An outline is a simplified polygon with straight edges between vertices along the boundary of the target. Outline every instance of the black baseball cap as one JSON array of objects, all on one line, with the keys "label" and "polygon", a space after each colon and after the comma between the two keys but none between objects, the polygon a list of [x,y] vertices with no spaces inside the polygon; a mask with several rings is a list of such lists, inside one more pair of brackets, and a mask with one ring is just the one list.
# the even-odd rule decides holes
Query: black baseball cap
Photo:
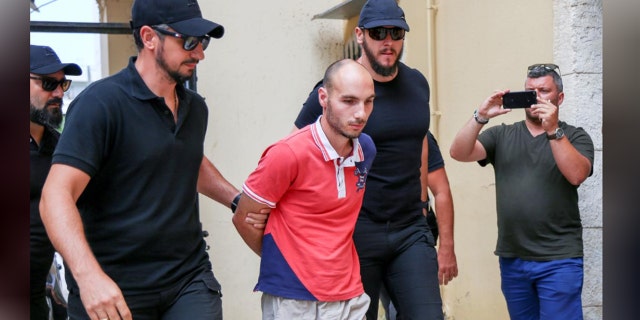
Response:
[{"label": "black baseball cap", "polygon": [[150,26],[166,24],[177,32],[189,36],[201,36],[208,35],[214,38],[221,38],[224,33],[224,27],[221,25],[203,18],[200,8],[196,0],[135,0],[133,4],[131,13],[132,19],[130,22],[132,29],[138,28],[145,25]]},{"label": "black baseball cap", "polygon": [[66,75],[82,75],[82,70],[76,63],[62,63],[53,49],[48,46],[30,45],[30,72],[35,74],[44,75],[55,73],[61,70],[63,70]]},{"label": "black baseball cap", "polygon": [[364,5],[360,13],[358,26],[366,29],[384,26],[392,26],[401,28],[407,31],[410,30],[405,18],[404,12],[398,5],[396,0],[368,0]]}]

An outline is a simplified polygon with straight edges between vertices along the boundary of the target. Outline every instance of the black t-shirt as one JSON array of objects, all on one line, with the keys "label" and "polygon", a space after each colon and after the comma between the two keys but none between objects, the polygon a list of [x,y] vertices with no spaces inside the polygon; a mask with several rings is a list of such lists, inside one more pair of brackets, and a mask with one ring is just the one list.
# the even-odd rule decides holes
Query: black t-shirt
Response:
[{"label": "black t-shirt", "polygon": [[428,158],[428,172],[432,172],[443,167],[444,167],[444,161],[442,157],[440,149],[435,138],[430,131],[427,133],[428,141],[428,151],[429,149]]},{"label": "black t-shirt", "polygon": [[[426,78],[418,71],[400,63],[398,74],[393,80],[386,82],[374,81],[375,95],[373,110],[363,131],[373,139],[377,149],[377,154],[369,174],[361,213],[376,221],[406,221],[422,214],[420,195],[421,190],[420,175],[422,142],[429,128],[430,114],[429,104],[430,90]],[[322,108],[318,101],[317,89],[322,85],[321,81],[312,89],[295,122],[296,127],[300,128],[315,121],[322,112]]]},{"label": "black t-shirt", "polygon": [[[53,163],[69,165],[85,172],[92,178],[77,203],[83,222],[87,239],[97,259],[106,273],[118,284],[125,294],[142,294],[156,292],[206,268],[211,268],[203,239],[198,207],[197,183],[199,168],[203,158],[203,147],[209,112],[202,97],[178,84],[176,89],[180,99],[177,124],[163,98],[156,96],[145,84],[135,68],[134,63],[136,58],[132,56],[128,66],[117,74],[95,82],[76,97],[69,107],[65,126],[53,158]],[[71,275],[67,272],[70,292],[78,289]]]}]

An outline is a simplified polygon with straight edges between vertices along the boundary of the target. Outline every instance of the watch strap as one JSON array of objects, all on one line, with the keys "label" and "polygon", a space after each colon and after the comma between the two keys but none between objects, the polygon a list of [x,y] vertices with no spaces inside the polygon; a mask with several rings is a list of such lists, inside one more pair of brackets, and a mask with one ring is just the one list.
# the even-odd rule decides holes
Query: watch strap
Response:
[{"label": "watch strap", "polygon": [[238,193],[234,198],[231,203],[230,206],[232,213],[235,213],[236,210],[241,196],[241,193]]},{"label": "watch strap", "polygon": [[489,121],[489,119],[485,119],[479,116],[478,113],[478,109],[474,110],[473,116],[476,122],[483,125],[488,123]]}]

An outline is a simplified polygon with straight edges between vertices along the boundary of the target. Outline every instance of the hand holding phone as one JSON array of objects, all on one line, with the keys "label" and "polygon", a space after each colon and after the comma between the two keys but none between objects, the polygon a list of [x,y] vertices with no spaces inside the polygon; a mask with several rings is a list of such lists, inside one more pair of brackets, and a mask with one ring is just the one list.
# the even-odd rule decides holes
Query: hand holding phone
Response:
[{"label": "hand holding phone", "polygon": [[519,108],[530,108],[532,104],[536,104],[537,100],[537,96],[536,91],[532,90],[525,91],[519,91],[509,92],[503,95],[502,99],[503,101],[503,107],[508,109]]}]

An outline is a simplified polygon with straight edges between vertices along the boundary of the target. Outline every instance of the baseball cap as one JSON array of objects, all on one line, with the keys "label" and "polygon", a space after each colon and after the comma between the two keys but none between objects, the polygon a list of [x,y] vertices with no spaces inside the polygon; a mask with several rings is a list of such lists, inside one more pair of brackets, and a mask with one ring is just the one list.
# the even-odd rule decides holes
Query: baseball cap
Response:
[{"label": "baseball cap", "polygon": [[358,26],[363,27],[366,29],[384,26],[392,26],[401,28],[409,32],[409,27],[405,19],[404,11],[398,5],[396,0],[368,0],[361,10],[359,19]]},{"label": "baseball cap", "polygon": [[30,72],[36,74],[43,75],[55,73],[61,70],[63,70],[66,75],[82,75],[82,70],[76,63],[62,63],[53,49],[48,46],[30,45]]},{"label": "baseball cap", "polygon": [[166,24],[179,33],[189,36],[201,36],[208,35],[214,38],[221,38],[224,33],[224,27],[221,25],[203,18],[200,8],[196,0],[135,0],[133,4],[131,13],[132,19],[130,23],[133,30],[145,25],[150,26]]}]

